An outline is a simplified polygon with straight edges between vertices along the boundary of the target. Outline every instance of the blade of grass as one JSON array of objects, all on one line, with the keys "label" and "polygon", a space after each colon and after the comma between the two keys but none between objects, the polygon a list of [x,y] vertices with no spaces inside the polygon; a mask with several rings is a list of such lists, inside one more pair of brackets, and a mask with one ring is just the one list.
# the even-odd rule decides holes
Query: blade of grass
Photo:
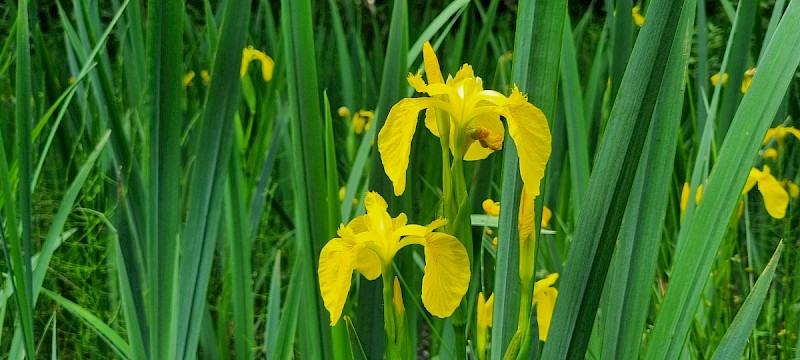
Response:
[{"label": "blade of grass", "polygon": [[740,358],[748,342],[750,335],[754,329],[763,304],[773,279],[783,248],[783,241],[781,241],[775,251],[770,261],[754,285],[725,334],[714,353],[712,360],[718,360]]},{"label": "blade of grass", "polygon": [[[518,10],[514,49],[513,80],[523,92],[527,92],[531,103],[540,108],[551,123],[552,127],[558,95],[559,70],[566,9],[566,1],[542,1],[528,0],[521,2]],[[516,146],[507,133],[504,145],[503,173],[497,256],[495,278],[494,326],[492,330],[492,358],[498,359],[502,357],[516,330],[520,303],[518,213],[522,184],[519,172],[519,164]],[[542,195],[536,200],[537,218],[541,219]]]},{"label": "blade of grass", "polygon": [[662,237],[662,231],[668,203],[677,142],[685,91],[685,78],[692,39],[691,32],[695,10],[694,1],[690,0],[685,3],[683,12],[669,57],[658,99],[642,156],[635,177],[619,237],[617,250],[607,280],[603,317],[604,321],[602,358],[617,359],[635,359],[639,357],[643,331],[649,310],[650,297],[642,294],[649,294],[655,273]]},{"label": "blade of grass", "polygon": [[[18,24],[16,42],[16,139],[17,143],[16,152],[17,163],[19,168],[18,191],[18,215],[9,204],[14,201],[7,197],[6,209],[13,209],[7,212],[7,217],[19,215],[20,228],[15,226],[16,221],[10,222],[8,227],[9,237],[12,241],[11,248],[18,307],[17,313],[23,336],[26,352],[29,357],[35,357],[33,319],[33,303],[32,270],[31,257],[33,253],[31,236],[32,228],[32,157],[31,150],[32,144],[31,135],[34,121],[33,110],[33,101],[31,78],[31,66],[28,11],[29,1],[19,0],[17,4],[17,20]],[[18,229],[22,230],[17,242],[17,235]]]},{"label": "blade of grass", "polygon": [[79,319],[90,328],[102,339],[106,342],[117,355],[127,359],[133,359],[132,353],[130,347],[119,334],[118,334],[102,320],[83,307],[65,298],[58,294],[46,289],[42,288],[42,293],[54,301]]},{"label": "blade of grass", "polygon": [[285,38],[285,57],[287,73],[288,97],[290,106],[293,153],[292,163],[294,187],[296,259],[300,262],[301,295],[299,299],[312,314],[299,323],[300,352],[310,358],[323,358],[332,354],[330,334],[324,326],[327,313],[321,303],[316,272],[318,256],[322,247],[333,232],[329,227],[327,208],[318,205],[319,201],[336,201],[336,194],[328,194],[325,178],[323,137],[324,125],[321,113],[319,83],[315,62],[307,59],[317,59],[313,33],[312,8],[309,0],[292,1],[281,0],[282,33]]},{"label": "blade of grass", "polygon": [[650,17],[663,20],[646,22],[635,44],[629,65],[625,72],[597,158],[590,181],[586,199],[573,238],[581,240],[572,243],[563,277],[559,280],[561,292],[555,307],[553,322],[543,355],[546,359],[576,358],[584,356],[590,337],[606,275],[620,229],[625,208],[617,205],[627,203],[634,178],[631,174],[636,172],[647,133],[641,130],[649,128],[654,110],[662,84],[668,57],[664,56],[672,47],[684,1],[680,0],[653,2],[648,10]]},{"label": "blade of grass", "polygon": [[193,357],[196,353],[203,314],[206,306],[206,297],[219,227],[224,190],[233,139],[234,115],[239,104],[240,80],[239,72],[245,37],[249,24],[250,0],[229,0],[225,5],[222,23],[232,25],[222,27],[219,44],[213,66],[206,104],[198,129],[195,167],[190,175],[186,224],[181,233],[179,271],[175,291],[180,297],[177,301],[177,338],[174,351],[168,358]]},{"label": "blade of grass", "polygon": [[776,29],[760,63],[760,67],[735,116],[703,193],[703,201],[699,204],[693,217],[688,221],[684,244],[676,256],[668,290],[655,324],[652,340],[646,352],[648,358],[660,358],[680,355],[694,312],[684,312],[697,302],[728,223],[717,219],[729,218],[740,195],[738,191],[730,190],[742,188],[766,132],[790,82],[794,71],[800,62],[800,1],[793,0]]}]

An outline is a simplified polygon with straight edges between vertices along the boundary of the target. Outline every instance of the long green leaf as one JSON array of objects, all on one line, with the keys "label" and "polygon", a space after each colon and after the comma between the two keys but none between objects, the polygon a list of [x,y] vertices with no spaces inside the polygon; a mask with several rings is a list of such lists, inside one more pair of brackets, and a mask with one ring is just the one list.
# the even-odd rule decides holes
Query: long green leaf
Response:
[{"label": "long green leaf", "polygon": [[775,274],[775,271],[783,249],[783,242],[781,241],[775,251],[770,261],[753,287],[738,312],[714,353],[712,360],[719,360],[740,358],[744,349],[755,326],[763,304]]},{"label": "long green leaf", "polygon": [[[558,96],[558,87],[561,50],[567,1],[543,1],[529,0],[520,2],[517,17],[517,31],[515,35],[513,72],[513,81],[523,92],[527,92],[530,102],[541,109],[552,125]],[[518,215],[522,185],[519,173],[519,162],[516,147],[508,134],[506,134],[503,164],[503,174],[499,228],[499,236],[495,277],[495,290],[494,321],[496,325],[492,329],[492,358],[498,359],[502,357],[516,330],[520,304]],[[536,207],[537,218],[541,219],[542,197],[538,197]]]},{"label": "long green leaf", "polygon": [[718,160],[711,172],[703,194],[703,200],[697,208],[694,216],[688,221],[684,244],[676,255],[669,287],[653,331],[653,340],[647,348],[646,358],[673,358],[680,355],[694,312],[684,310],[696,304],[721,242],[727,223],[718,219],[727,219],[732,212],[740,195],[735,189],[742,188],[767,130],[800,61],[800,1],[793,0],[785,13],[759,63],[759,69],[735,116],[728,134],[720,150]]},{"label": "long green leaf", "polygon": [[608,275],[603,315],[604,320],[602,357],[612,359],[636,359],[641,347],[642,333],[648,313],[650,297],[642,295],[648,294],[652,286],[659,250],[663,236],[661,230],[667,208],[678,135],[685,91],[685,77],[691,41],[691,26],[695,10],[694,1],[689,0],[685,4],[668,60],[664,78],[645,145],[635,177],[619,237],[619,244]]},{"label": "long green leaf", "polygon": [[175,289],[181,298],[176,298],[177,320],[177,339],[172,357],[179,358],[193,357],[197,349],[202,320],[206,305],[206,297],[219,227],[224,190],[233,139],[234,114],[239,103],[240,85],[239,72],[251,5],[250,0],[228,0],[224,5],[223,25],[220,35],[219,47],[214,60],[206,104],[199,127],[197,136],[195,165],[190,177],[188,192],[188,208],[185,228],[181,232],[179,273]]},{"label": "long green leaf", "polygon": [[581,239],[572,244],[560,286],[561,292],[555,308],[553,323],[543,355],[545,359],[559,359],[583,357],[589,341],[606,275],[626,208],[618,204],[627,204],[634,178],[631,174],[636,172],[647,133],[641,130],[649,128],[662,84],[668,57],[662,54],[668,54],[672,46],[684,1],[672,0],[652,3],[648,11],[649,17],[663,20],[646,22],[637,40],[616,99],[591,178],[588,191],[574,235],[574,239]]}]

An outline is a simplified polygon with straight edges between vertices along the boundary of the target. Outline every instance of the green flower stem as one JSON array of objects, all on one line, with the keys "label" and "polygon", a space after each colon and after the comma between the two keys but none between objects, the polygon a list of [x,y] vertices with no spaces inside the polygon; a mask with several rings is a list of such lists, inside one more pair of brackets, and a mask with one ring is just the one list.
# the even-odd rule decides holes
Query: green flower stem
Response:
[{"label": "green flower stem", "polygon": [[509,350],[506,354],[506,359],[525,359],[529,358],[530,346],[531,341],[530,338],[530,318],[532,307],[532,296],[534,284],[533,280],[534,276],[535,261],[536,235],[532,233],[529,238],[520,242],[520,263],[519,268],[521,287],[518,323],[518,327],[516,331],[511,344],[516,344],[516,346],[510,346]]},{"label": "green flower stem", "polygon": [[396,320],[393,303],[393,272],[390,264],[384,267],[381,276],[383,283],[384,320],[385,335],[386,335],[385,345],[386,359],[389,360],[399,360],[403,358],[400,355],[400,350],[397,345],[397,331]]}]

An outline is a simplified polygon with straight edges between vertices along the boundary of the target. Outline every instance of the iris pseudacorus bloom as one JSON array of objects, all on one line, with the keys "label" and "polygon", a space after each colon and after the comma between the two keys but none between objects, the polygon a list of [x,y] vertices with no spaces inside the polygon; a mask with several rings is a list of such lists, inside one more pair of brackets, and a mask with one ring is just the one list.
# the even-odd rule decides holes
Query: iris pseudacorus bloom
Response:
[{"label": "iris pseudacorus bloom", "polygon": [[[335,325],[340,318],[351,284],[352,273],[355,269],[371,281],[383,276],[391,276],[393,258],[400,249],[408,245],[416,244],[424,246],[425,260],[424,275],[422,281],[422,302],[429,312],[438,317],[448,317],[457,308],[469,285],[470,269],[466,251],[458,239],[450,235],[433,231],[447,222],[443,219],[437,220],[426,226],[408,224],[406,215],[402,213],[393,219],[388,213],[386,201],[377,192],[369,192],[365,198],[366,214],[355,218],[346,225],[341,225],[337,231],[338,237],[331,240],[324,246],[321,252],[318,271],[321,293],[325,307],[330,313],[331,325]],[[392,307],[391,303],[384,305]]]},{"label": "iris pseudacorus bloom", "polygon": [[539,332],[539,339],[546,342],[556,301],[558,296],[558,291],[556,288],[552,287],[558,278],[558,273],[554,273],[534,283],[533,303],[537,308],[537,320]]},{"label": "iris pseudacorus bloom", "polygon": [[254,48],[253,46],[249,46],[243,49],[242,64],[241,62],[240,74],[241,78],[245,76],[250,62],[258,59],[261,64],[261,68],[262,76],[265,82],[270,82],[273,75],[274,65],[274,60],[263,52]]},{"label": "iris pseudacorus bloom", "polygon": [[[406,81],[418,92],[429,95],[425,97],[402,99],[392,107],[378,136],[378,147],[386,173],[393,184],[395,196],[403,194],[406,186],[406,177],[412,140],[420,111],[425,110],[425,124],[428,130],[436,136],[440,135],[440,124],[449,124],[449,147],[454,157],[465,160],[479,160],[502,148],[505,128],[499,118],[504,117],[508,125],[508,131],[518,150],[521,177],[530,194],[535,197],[539,192],[539,183],[544,174],[545,166],[551,150],[551,137],[548,123],[542,111],[530,103],[515,85],[510,96],[506,96],[496,91],[484,89],[481,77],[476,77],[470,64],[464,64],[454,77],[443,78],[436,55],[427,41],[423,46],[423,54],[427,84],[419,73],[409,74]],[[436,121],[438,116],[447,116],[441,122]]]},{"label": "iris pseudacorus bloom", "polygon": [[642,26],[645,20],[644,16],[640,13],[641,9],[641,5],[637,5],[632,7],[632,16],[635,24],[640,27]]},{"label": "iris pseudacorus bloom", "polygon": [[751,190],[758,183],[758,189],[763,198],[765,208],[770,216],[777,219],[784,219],[789,200],[789,194],[775,177],[771,173],[769,166],[764,165],[763,170],[759,170],[755,168],[751,169],[749,175],[742,193],[745,194]]}]

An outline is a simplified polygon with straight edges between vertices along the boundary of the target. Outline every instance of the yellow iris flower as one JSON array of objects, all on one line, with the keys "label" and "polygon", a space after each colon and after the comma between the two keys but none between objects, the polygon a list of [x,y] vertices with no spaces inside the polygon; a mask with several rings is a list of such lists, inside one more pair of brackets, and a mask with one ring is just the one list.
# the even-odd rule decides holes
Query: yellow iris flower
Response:
[{"label": "yellow iris flower", "polygon": [[477,335],[476,344],[477,342],[477,357],[481,360],[486,358],[488,328],[492,327],[493,319],[493,314],[494,294],[492,293],[487,300],[482,292],[479,292],[477,304],[477,317],[476,321]]},{"label": "yellow iris flower", "polygon": [[428,94],[428,97],[402,99],[392,107],[378,136],[378,147],[386,173],[394,185],[394,193],[398,196],[404,192],[406,185],[406,176],[412,140],[415,131],[419,112],[426,109],[425,126],[437,137],[440,133],[436,116],[447,116],[449,121],[449,145],[454,156],[466,160],[479,160],[502,148],[505,129],[499,117],[504,117],[508,124],[509,133],[518,148],[521,176],[525,187],[530,187],[529,192],[532,196],[538,195],[540,181],[544,174],[545,166],[551,150],[551,137],[547,121],[541,110],[529,103],[526,96],[515,86],[508,97],[494,90],[484,90],[481,78],[474,75],[472,66],[464,64],[454,77],[448,76],[446,83],[442,75],[437,58],[430,43],[423,44],[423,54],[427,84],[419,73],[408,75],[407,81],[418,92]]},{"label": "yellow iris flower", "polygon": [[640,13],[641,9],[641,5],[637,5],[632,7],[632,14],[634,22],[637,26],[641,27],[646,19]]},{"label": "yellow iris flower", "polygon": [[758,183],[758,188],[764,200],[764,205],[769,215],[776,219],[784,219],[789,200],[789,194],[781,185],[779,181],[771,174],[769,166],[764,165],[763,172],[753,167],[751,170],[742,193],[745,194],[751,190]]},{"label": "yellow iris flower", "polygon": [[185,74],[182,79],[182,81],[183,87],[187,87],[191,85],[192,81],[195,76],[195,72],[190,70],[190,71]]},{"label": "yellow iris flower", "polygon": [[361,134],[370,129],[371,123],[374,118],[374,114],[372,111],[364,110],[362,109],[353,114],[352,122],[353,124],[353,129],[356,134]]},{"label": "yellow iris flower", "polygon": [[793,127],[785,127],[781,125],[776,126],[776,127],[768,129],[762,144],[766,144],[773,139],[780,143],[787,135],[792,135],[800,141],[800,130]]},{"label": "yellow iris flower", "polygon": [[384,199],[376,192],[369,192],[365,198],[366,214],[355,218],[346,225],[341,225],[337,231],[338,237],[331,240],[324,246],[321,252],[318,271],[321,293],[325,307],[330,313],[331,325],[335,325],[340,318],[351,284],[352,271],[357,270],[369,280],[375,280],[384,273],[390,273],[392,260],[396,253],[406,245],[417,244],[424,246],[426,262],[422,282],[422,302],[430,313],[438,317],[449,317],[458,306],[468,287],[470,276],[469,258],[463,245],[453,236],[433,230],[446,224],[446,220],[440,218],[427,226],[407,224],[407,216],[403,213],[392,219],[387,211],[388,206]]},{"label": "yellow iris flower", "polygon": [[728,73],[723,73],[720,77],[720,73],[715,73],[717,74],[712,75],[711,79],[712,85],[716,86],[719,82],[721,77],[722,85],[724,86],[726,85],[728,78]]},{"label": "yellow iris flower", "polygon": [[204,85],[208,85],[210,82],[211,78],[210,74],[207,69],[206,71],[205,69],[201,71],[201,77]]},{"label": "yellow iris flower", "polygon": [[482,202],[482,207],[485,213],[490,216],[499,216],[500,210],[500,203],[495,201],[491,199],[487,199]]},{"label": "yellow iris flower", "polygon": [[777,150],[774,148],[768,148],[763,151],[762,156],[764,159],[768,159],[777,160],[778,154]]},{"label": "yellow iris flower", "polygon": [[744,74],[744,75],[741,86],[741,91],[743,94],[746,93],[749,88],[756,70],[755,68],[749,68]]},{"label": "yellow iris flower", "polygon": [[274,65],[274,60],[263,52],[255,49],[251,46],[243,49],[242,61],[240,71],[240,76],[244,77],[247,72],[248,67],[250,63],[255,60],[260,60],[261,66],[262,76],[265,82],[270,82],[273,75]]},{"label": "yellow iris flower", "polygon": [[542,279],[535,282],[534,287],[533,300],[533,304],[537,306],[537,319],[539,331],[539,339],[542,341],[546,341],[548,335],[556,300],[557,300],[558,292],[556,288],[552,287],[558,278],[558,273],[553,273]]}]

